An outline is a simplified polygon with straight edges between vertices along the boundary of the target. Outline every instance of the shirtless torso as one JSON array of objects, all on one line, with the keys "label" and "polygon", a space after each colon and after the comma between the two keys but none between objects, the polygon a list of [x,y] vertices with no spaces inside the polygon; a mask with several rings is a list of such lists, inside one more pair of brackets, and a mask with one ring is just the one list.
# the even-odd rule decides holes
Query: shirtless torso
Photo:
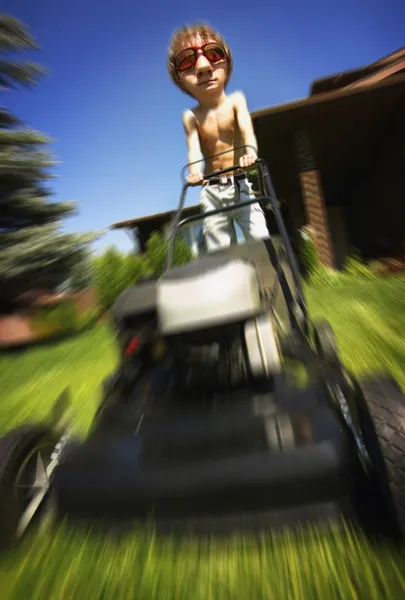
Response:
[{"label": "shirtless torso", "polygon": [[[237,119],[237,109],[234,95],[229,95],[220,106],[212,109],[205,109],[198,107],[191,111],[194,116],[199,138],[202,155],[206,158],[238,147],[243,145],[243,140]],[[227,168],[233,165],[239,164],[239,160],[244,153],[241,149],[221,155],[211,160],[207,160],[205,164],[204,174]]]},{"label": "shirtless torso", "polygon": [[[243,146],[253,137],[254,147],[256,143],[244,95],[239,91],[224,97],[221,103],[211,108],[199,106],[185,112],[183,119],[187,137],[189,163],[205,159],[205,167],[202,174],[202,162],[190,168],[190,173],[196,180],[200,174],[204,176],[215,171],[225,169],[235,165],[240,165],[241,159],[247,152],[245,148],[228,152],[213,159],[207,158],[214,155]],[[248,136],[245,135],[248,128]]]}]

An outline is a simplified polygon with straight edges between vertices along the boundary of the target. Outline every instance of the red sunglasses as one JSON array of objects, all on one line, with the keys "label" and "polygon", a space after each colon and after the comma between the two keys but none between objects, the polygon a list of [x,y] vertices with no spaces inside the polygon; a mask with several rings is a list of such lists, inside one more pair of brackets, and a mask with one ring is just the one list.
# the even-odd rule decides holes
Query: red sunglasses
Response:
[{"label": "red sunglasses", "polygon": [[194,67],[198,59],[198,51],[201,50],[203,54],[211,64],[215,64],[227,59],[226,51],[220,44],[210,42],[198,47],[189,47],[180,52],[175,59],[175,63],[177,71],[182,72],[190,69]]}]

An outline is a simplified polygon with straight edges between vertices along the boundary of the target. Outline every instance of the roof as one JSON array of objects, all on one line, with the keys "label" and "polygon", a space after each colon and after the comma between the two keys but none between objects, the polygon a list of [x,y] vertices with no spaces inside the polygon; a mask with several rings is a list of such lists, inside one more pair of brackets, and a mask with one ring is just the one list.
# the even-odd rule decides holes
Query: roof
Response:
[{"label": "roof", "polygon": [[385,71],[391,67],[399,61],[404,60],[405,56],[405,46],[380,59],[368,65],[358,68],[349,70],[317,79],[312,82],[310,89],[310,96],[343,88],[368,76],[379,73],[383,79],[386,75]]},{"label": "roof", "polygon": [[315,107],[328,102],[342,98],[356,95],[360,92],[372,88],[388,87],[397,83],[405,81],[405,56],[400,65],[392,66],[383,73],[375,74],[369,78],[355,82],[355,84],[346,86],[346,87],[327,92],[318,93],[303,99],[261,109],[251,112],[252,119],[256,120],[262,117],[275,114],[288,113],[306,108]]},{"label": "roof", "polygon": [[[136,227],[141,224],[146,222],[159,221],[169,222],[175,215],[177,209],[174,210],[151,215],[147,215],[133,219],[126,220],[114,223],[110,227],[111,229],[132,228]],[[183,208],[182,213],[183,217],[190,216],[196,214],[201,211],[199,205],[192,206]]]}]

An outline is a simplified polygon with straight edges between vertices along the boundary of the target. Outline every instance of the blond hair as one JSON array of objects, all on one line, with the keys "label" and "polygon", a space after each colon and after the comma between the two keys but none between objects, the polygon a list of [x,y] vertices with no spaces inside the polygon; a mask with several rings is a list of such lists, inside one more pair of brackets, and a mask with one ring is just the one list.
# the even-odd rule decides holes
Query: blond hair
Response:
[{"label": "blond hair", "polygon": [[190,95],[193,95],[185,90],[181,83],[176,67],[176,59],[177,53],[176,48],[180,43],[183,44],[191,43],[194,38],[198,36],[203,41],[213,41],[222,45],[225,50],[227,57],[227,74],[225,84],[226,88],[232,73],[233,65],[233,59],[229,47],[221,34],[205,23],[199,23],[188,26],[184,25],[174,32],[170,41],[168,53],[167,68],[170,76],[172,80],[181,90]]}]

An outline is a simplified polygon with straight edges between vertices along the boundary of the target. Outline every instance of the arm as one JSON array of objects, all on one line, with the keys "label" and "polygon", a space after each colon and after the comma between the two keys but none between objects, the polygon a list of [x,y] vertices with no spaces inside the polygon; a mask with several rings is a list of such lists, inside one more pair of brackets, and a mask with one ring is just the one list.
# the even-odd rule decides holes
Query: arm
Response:
[{"label": "arm", "polygon": [[[199,137],[195,117],[191,110],[187,110],[183,116],[183,124],[186,135],[186,139],[188,152],[188,162],[192,163],[196,161],[201,161],[203,157],[201,150]],[[189,183],[197,183],[201,182],[203,178],[202,173],[202,162],[189,166],[189,175],[187,179]]]},{"label": "arm", "polygon": [[247,148],[245,155],[241,158],[240,165],[242,167],[247,167],[254,163],[257,157],[257,150],[258,146],[250,114],[248,108],[245,96],[242,92],[237,92],[235,95],[235,109],[239,127],[243,140],[245,146],[254,146],[256,153],[251,148]]}]

